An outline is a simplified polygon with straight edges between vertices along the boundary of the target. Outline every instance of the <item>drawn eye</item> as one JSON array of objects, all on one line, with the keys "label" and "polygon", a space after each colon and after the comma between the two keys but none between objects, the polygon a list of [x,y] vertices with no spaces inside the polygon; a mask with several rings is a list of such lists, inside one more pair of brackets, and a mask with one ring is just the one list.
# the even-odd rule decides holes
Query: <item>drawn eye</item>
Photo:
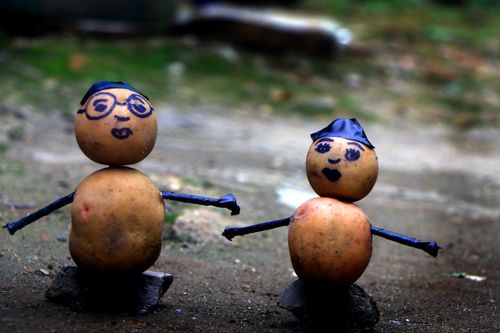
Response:
[{"label": "drawn eye", "polygon": [[147,100],[145,98],[138,94],[133,94],[128,97],[127,102],[127,106],[130,112],[134,114],[136,116],[141,118],[145,118],[150,116],[154,110]]},{"label": "drawn eye", "polygon": [[108,107],[107,103],[106,105],[107,100],[105,99],[99,99],[94,102],[94,107],[95,111],[100,112],[101,112],[105,111]]},{"label": "drawn eye", "polygon": [[350,161],[354,161],[360,158],[360,153],[358,150],[354,149],[347,148],[344,156],[346,160]]},{"label": "drawn eye", "polygon": [[318,153],[323,154],[328,152],[329,150],[330,152],[331,146],[329,144],[325,143],[320,143],[315,149]]},{"label": "drawn eye", "polygon": [[85,111],[86,115],[89,120],[96,120],[104,118],[112,112],[116,104],[116,98],[113,94],[105,92],[101,92],[103,93],[98,93],[91,97],[88,101],[86,105]]}]

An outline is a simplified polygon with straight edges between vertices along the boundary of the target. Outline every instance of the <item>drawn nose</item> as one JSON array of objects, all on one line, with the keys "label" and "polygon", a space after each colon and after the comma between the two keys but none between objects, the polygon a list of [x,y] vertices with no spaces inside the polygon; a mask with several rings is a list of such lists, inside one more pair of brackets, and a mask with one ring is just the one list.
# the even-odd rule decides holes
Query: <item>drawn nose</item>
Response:
[{"label": "drawn nose", "polygon": [[340,159],[328,159],[328,162],[332,164],[336,164],[340,162],[342,160]]},{"label": "drawn nose", "polygon": [[130,120],[130,117],[126,116],[122,116],[114,115],[115,119],[117,119],[117,120],[122,122]]}]

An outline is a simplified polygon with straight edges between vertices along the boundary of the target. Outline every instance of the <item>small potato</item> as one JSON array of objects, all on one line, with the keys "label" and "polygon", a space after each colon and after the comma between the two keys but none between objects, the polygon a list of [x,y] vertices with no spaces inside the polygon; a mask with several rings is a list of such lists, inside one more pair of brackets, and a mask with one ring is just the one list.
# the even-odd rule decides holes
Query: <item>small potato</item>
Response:
[{"label": "small potato", "polygon": [[306,171],[309,182],[314,191],[320,196],[325,197],[330,197],[353,202],[361,199],[369,193],[375,184],[378,174],[378,160],[374,149],[372,149],[360,142],[339,137],[323,137],[313,142],[309,149],[306,160]]},{"label": "small potato", "polygon": [[364,271],[370,261],[372,249],[372,236],[368,219],[361,209],[354,204],[343,202],[330,198],[314,198],[304,203],[297,209],[292,217],[288,233],[288,244],[292,265],[298,277],[305,281],[333,287],[350,285],[356,281]]},{"label": "small potato", "polygon": [[131,90],[120,88],[112,88],[99,91],[86,100],[85,104],[80,106],[75,119],[75,133],[78,145],[86,156],[97,163],[109,165],[125,165],[138,163],[146,157],[152,150],[155,144],[157,135],[157,118],[153,108],[145,97]]},{"label": "small potato", "polygon": [[85,270],[95,272],[134,273],[141,272],[152,266],[160,254],[165,210],[163,201],[159,190],[146,175],[132,168],[105,168],[94,173],[85,178],[77,187],[71,212],[72,222],[69,239],[70,254],[77,265]]}]

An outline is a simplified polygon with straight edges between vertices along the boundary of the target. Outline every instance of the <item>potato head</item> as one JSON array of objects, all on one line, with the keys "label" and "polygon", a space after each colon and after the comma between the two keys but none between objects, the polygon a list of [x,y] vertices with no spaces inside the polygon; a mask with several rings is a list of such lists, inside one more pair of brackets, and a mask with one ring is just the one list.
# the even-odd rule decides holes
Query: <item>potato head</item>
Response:
[{"label": "potato head", "polygon": [[[306,159],[306,171],[308,180],[312,188],[319,196],[336,198],[345,201],[353,202],[361,199],[369,193],[375,184],[378,174],[378,162],[374,147],[368,140],[361,141],[364,137],[357,137],[357,140],[333,135],[339,135],[335,127],[342,120],[338,120],[330,125],[329,131],[313,133],[313,142],[310,147]],[[351,125],[357,125],[356,121],[350,119]],[[353,135],[348,137],[356,137]]]},{"label": "potato head", "polygon": [[75,134],[78,145],[86,156],[97,163],[109,165],[128,165],[137,163],[144,159],[153,149],[157,135],[157,120],[155,110],[146,97],[130,86],[100,84],[85,95],[77,112],[75,120]]}]

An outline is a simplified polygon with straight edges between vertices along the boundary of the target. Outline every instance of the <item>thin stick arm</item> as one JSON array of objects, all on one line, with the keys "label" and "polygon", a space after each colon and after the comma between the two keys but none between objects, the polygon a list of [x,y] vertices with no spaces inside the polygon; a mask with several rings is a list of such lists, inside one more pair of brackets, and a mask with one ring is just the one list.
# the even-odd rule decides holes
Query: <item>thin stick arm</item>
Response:
[{"label": "thin stick arm", "polygon": [[371,230],[372,234],[401,244],[422,250],[434,257],[437,257],[439,249],[442,248],[435,242],[429,242],[423,241],[404,235],[400,234],[377,227],[372,225]]},{"label": "thin stick arm", "polygon": [[231,215],[238,215],[240,211],[240,207],[239,207],[235,198],[231,192],[219,198],[212,198],[194,195],[186,194],[181,194],[172,192],[164,191],[160,191],[161,195],[163,199],[195,204],[207,206],[212,206],[216,207],[229,209],[231,211]]},{"label": "thin stick arm", "polygon": [[[435,242],[429,242],[423,241],[404,235],[390,231],[371,225],[371,234],[408,246],[422,250],[434,257],[438,256],[438,252],[441,247]],[[253,233],[269,230],[280,227],[290,225],[291,217],[260,223],[243,227],[226,227],[221,235],[230,240],[237,236],[241,236]]]},{"label": "thin stick arm", "polygon": [[242,236],[247,234],[259,232],[269,230],[280,227],[284,226],[288,226],[291,220],[291,217],[287,217],[287,218],[260,223],[252,225],[239,228],[235,227],[226,227],[221,235],[225,237],[229,240],[237,236]]},{"label": "thin stick arm", "polygon": [[6,228],[12,236],[16,231],[17,231],[34,222],[43,217],[64,206],[73,202],[75,192],[73,192],[57,199],[48,205],[20,219],[10,222],[3,226],[3,228]]}]

